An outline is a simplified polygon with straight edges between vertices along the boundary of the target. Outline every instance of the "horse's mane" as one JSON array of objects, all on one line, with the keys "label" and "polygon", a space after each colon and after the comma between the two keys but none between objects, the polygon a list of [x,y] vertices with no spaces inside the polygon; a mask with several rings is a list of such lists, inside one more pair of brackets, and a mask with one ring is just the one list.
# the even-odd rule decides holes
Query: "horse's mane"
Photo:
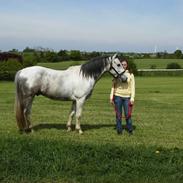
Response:
[{"label": "horse's mane", "polygon": [[81,70],[80,70],[82,73],[83,77],[89,78],[90,77],[94,77],[94,79],[97,79],[100,75],[106,66],[107,66],[108,62],[107,62],[109,57],[107,56],[100,56],[102,57],[97,57],[92,59],[86,63],[82,65],[81,66]]}]

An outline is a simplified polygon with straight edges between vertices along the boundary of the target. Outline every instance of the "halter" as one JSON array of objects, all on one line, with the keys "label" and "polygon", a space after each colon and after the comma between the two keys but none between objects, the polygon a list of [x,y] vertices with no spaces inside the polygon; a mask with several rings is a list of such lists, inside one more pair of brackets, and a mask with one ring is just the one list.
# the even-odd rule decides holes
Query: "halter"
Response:
[{"label": "halter", "polygon": [[116,77],[114,76],[116,78],[124,74],[125,70],[121,73],[119,74],[117,70],[113,67],[112,62],[111,60],[109,71],[110,70],[112,70],[113,69],[117,75]]}]

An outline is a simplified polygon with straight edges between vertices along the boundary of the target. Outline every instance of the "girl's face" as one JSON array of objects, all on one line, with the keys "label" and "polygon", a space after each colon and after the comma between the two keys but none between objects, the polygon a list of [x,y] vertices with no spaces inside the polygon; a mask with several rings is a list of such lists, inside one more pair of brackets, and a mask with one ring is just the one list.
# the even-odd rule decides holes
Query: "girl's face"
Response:
[{"label": "girl's face", "polygon": [[121,62],[124,69],[126,70],[128,65],[127,64],[127,60],[126,62],[125,60]]}]

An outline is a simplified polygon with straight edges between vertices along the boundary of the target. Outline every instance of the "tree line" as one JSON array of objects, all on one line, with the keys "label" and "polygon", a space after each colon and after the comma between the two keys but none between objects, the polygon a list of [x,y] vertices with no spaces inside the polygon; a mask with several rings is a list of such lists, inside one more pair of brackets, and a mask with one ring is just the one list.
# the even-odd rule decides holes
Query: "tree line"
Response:
[{"label": "tree line", "polygon": [[[15,49],[10,50],[9,52],[12,53],[16,53],[23,56],[24,59],[28,58],[34,60],[34,62],[38,63],[39,62],[54,62],[71,61],[85,60],[89,60],[92,58],[105,55],[111,55],[117,52],[106,52],[92,51],[92,52],[76,50],[67,50],[63,49],[59,51],[55,51],[51,49],[46,49],[41,47],[37,48],[31,48],[27,47],[22,51],[21,52]],[[168,53],[167,51],[154,53],[145,53],[125,52],[118,52],[119,56],[123,56],[128,58],[137,59],[145,59],[150,58],[157,59],[161,58],[168,59],[183,59],[183,54],[181,50],[176,50],[176,51],[172,53]]]}]

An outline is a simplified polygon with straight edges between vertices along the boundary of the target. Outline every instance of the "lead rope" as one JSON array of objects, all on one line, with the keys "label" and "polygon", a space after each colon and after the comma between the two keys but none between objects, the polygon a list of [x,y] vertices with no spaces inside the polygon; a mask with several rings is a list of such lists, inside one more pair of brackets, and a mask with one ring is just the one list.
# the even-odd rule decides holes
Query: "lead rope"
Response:
[{"label": "lead rope", "polygon": [[123,119],[121,118],[125,119],[129,119],[132,115],[132,111],[133,105],[131,104],[130,103],[129,101],[128,108],[128,114],[126,118],[124,115],[124,117],[118,112],[116,107],[114,103],[114,111],[117,116],[117,117]]}]

